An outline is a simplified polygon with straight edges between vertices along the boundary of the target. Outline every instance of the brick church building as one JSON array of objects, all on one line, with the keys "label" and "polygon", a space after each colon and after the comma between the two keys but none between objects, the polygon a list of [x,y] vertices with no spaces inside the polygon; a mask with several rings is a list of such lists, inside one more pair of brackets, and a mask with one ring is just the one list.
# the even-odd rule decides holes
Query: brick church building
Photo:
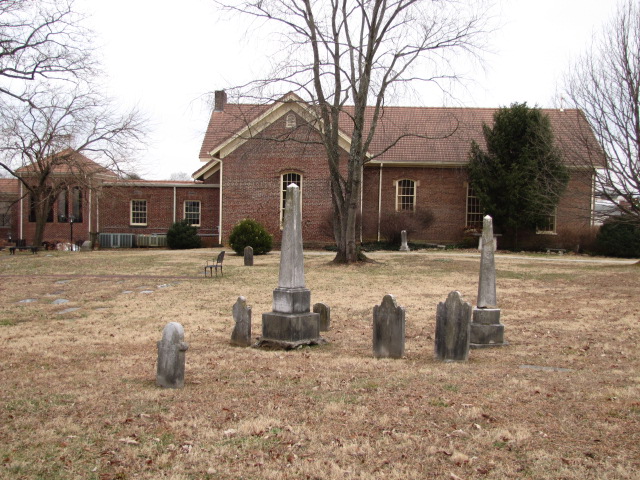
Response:
[{"label": "brick church building", "polygon": [[[160,239],[174,221],[186,218],[197,227],[205,245],[225,244],[234,225],[245,217],[260,221],[279,243],[286,186],[293,181],[301,187],[304,244],[318,246],[333,244],[331,196],[327,162],[318,132],[321,125],[312,108],[292,93],[269,105],[229,104],[223,91],[215,93],[215,104],[200,151],[203,166],[194,173],[190,182],[134,180],[124,181],[114,176],[102,178],[94,188],[66,193],[64,199],[55,204],[45,236],[50,242],[67,239],[67,222],[62,221],[58,209],[81,209],[82,223],[75,225],[76,239],[100,239],[101,246],[163,245]],[[371,149],[372,160],[364,165],[361,207],[360,236],[363,241],[382,240],[393,226],[412,219],[410,240],[443,244],[459,243],[481,226],[483,212],[469,185],[466,167],[472,139],[484,147],[482,124],[492,125],[494,109],[403,107],[385,107]],[[579,111],[545,109],[571,175],[567,189],[554,213],[528,240],[534,246],[563,246],[579,232],[591,227],[594,197],[592,160],[588,157],[599,149],[584,149],[583,136],[595,147],[594,134]],[[0,179],[1,239],[31,239],[29,204],[17,180]],[[350,138],[348,110],[341,120],[343,128],[339,140],[346,161]]]}]

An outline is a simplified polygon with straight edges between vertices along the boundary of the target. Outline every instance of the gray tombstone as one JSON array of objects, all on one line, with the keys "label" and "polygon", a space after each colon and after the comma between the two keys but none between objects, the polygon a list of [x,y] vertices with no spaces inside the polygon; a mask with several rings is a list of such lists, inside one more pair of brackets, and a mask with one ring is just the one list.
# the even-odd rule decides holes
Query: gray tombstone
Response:
[{"label": "gray tombstone", "polygon": [[477,304],[473,311],[470,335],[470,348],[479,348],[505,345],[504,338],[504,326],[500,322],[500,310],[497,306],[494,238],[493,232],[492,219],[488,214],[483,220],[482,244]]},{"label": "gray tombstone", "polygon": [[405,309],[397,305],[395,297],[390,294],[386,294],[383,298],[381,305],[374,306],[373,313],[373,353],[376,358],[400,358],[404,355],[405,339]]},{"label": "gray tombstone", "polygon": [[317,303],[313,305],[313,312],[319,314],[319,331],[323,332],[324,331],[328,331],[330,328],[330,307],[323,303]]},{"label": "gray tombstone", "polygon": [[169,388],[181,388],[184,386],[185,364],[185,353],[188,348],[188,344],[184,340],[184,330],[182,324],[175,322],[169,322],[163,330],[162,340],[157,343],[158,353],[156,382],[158,386]]},{"label": "gray tombstone", "polygon": [[253,266],[253,249],[251,246],[247,246],[244,250],[244,266]]},{"label": "gray tombstone", "polygon": [[467,361],[469,350],[470,326],[472,311],[472,305],[464,301],[459,291],[451,291],[445,302],[441,302],[437,305],[435,337],[435,355],[436,359],[446,361]]},{"label": "gray tombstone", "polygon": [[261,346],[290,349],[302,345],[308,345],[324,343],[319,333],[319,314],[310,311],[310,292],[305,286],[302,234],[300,191],[298,185],[292,184],[287,187],[282,238],[278,286],[273,292],[273,311],[262,315],[262,336],[257,345]]},{"label": "gray tombstone", "polygon": [[234,305],[232,311],[235,324],[231,338],[231,344],[239,346],[246,347],[251,345],[251,307],[246,305],[246,297],[240,296]]},{"label": "gray tombstone", "polygon": [[407,234],[406,230],[402,230],[401,233],[401,242],[400,251],[406,251],[406,252],[410,251],[407,241]]},{"label": "gray tombstone", "polygon": [[80,248],[81,251],[91,251],[92,249],[92,244],[89,240],[83,242]]}]

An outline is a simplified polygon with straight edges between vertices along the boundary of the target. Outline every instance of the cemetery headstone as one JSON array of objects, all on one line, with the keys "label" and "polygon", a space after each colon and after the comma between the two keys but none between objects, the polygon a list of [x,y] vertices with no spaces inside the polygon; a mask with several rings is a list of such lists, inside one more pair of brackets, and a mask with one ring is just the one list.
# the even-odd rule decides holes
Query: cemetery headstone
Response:
[{"label": "cemetery headstone", "polygon": [[244,266],[253,266],[253,249],[251,246],[247,246],[244,250]]},{"label": "cemetery headstone", "polygon": [[507,345],[504,339],[504,325],[500,323],[500,310],[497,306],[495,261],[494,252],[494,240],[492,218],[487,215],[483,220],[482,244],[477,304],[473,310],[470,334],[470,348],[477,348]]},{"label": "cemetery headstone", "polygon": [[273,291],[273,311],[262,315],[262,336],[257,346],[273,347],[288,349],[304,345],[320,344],[326,342],[319,335],[319,314],[310,311],[310,291],[305,286],[303,252],[300,195],[299,186],[292,184],[287,187],[284,217],[284,225],[282,237],[278,287]]},{"label": "cemetery headstone", "polygon": [[231,344],[246,347],[251,345],[251,307],[246,305],[246,298],[240,295],[234,305],[232,311],[235,324],[231,338]]},{"label": "cemetery headstone", "polygon": [[407,234],[406,230],[402,230],[401,233],[401,242],[400,251],[406,251],[406,252],[410,251],[407,241]]},{"label": "cemetery headstone", "polygon": [[383,298],[381,305],[374,306],[373,313],[373,353],[376,358],[400,358],[404,355],[405,339],[405,309],[401,306],[397,305],[395,297],[390,294],[386,294]]},{"label": "cemetery headstone", "polygon": [[330,328],[330,307],[323,303],[317,303],[313,305],[313,312],[319,314],[319,331],[323,332],[324,331],[328,331]]},{"label": "cemetery headstone", "polygon": [[170,322],[164,327],[161,341],[157,342],[158,353],[156,382],[158,386],[169,388],[183,388],[184,384],[185,366],[185,353],[188,348],[188,344],[184,340],[184,330],[182,324],[175,322]]},{"label": "cemetery headstone", "polygon": [[435,357],[440,360],[447,361],[466,361],[468,358],[472,307],[470,303],[464,301],[459,291],[451,291],[445,302],[441,302],[437,305],[435,337]]}]

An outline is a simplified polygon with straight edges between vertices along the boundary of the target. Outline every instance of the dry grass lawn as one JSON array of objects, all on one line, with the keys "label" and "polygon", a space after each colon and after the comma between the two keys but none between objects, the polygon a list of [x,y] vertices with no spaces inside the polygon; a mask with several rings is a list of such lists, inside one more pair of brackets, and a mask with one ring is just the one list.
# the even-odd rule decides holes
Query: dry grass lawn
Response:
[{"label": "dry grass lawn", "polygon": [[[271,310],[271,292],[277,285],[279,255],[255,257],[255,267],[244,267],[241,256],[227,255],[223,278],[203,279],[202,265],[218,251],[125,250],[70,253],[0,255],[0,478],[7,479],[420,479],[640,479],[640,266],[541,260],[502,255],[497,259],[499,300],[508,348],[473,350],[467,363],[437,363],[433,357],[435,309],[451,290],[458,290],[473,304],[477,287],[479,257],[438,253],[370,254],[378,263],[347,267],[332,265],[330,256],[308,251],[305,255],[306,279],[313,303],[323,301],[331,307],[332,329],[325,334],[329,345],[284,352],[229,346],[233,322],[230,309],[240,294],[252,305],[254,337],[260,334],[261,314]],[[372,359],[372,308],[389,292],[407,309],[406,358],[399,360]],[[186,384],[183,390],[164,390],[155,386],[156,343],[166,322],[182,322],[188,342]]]}]

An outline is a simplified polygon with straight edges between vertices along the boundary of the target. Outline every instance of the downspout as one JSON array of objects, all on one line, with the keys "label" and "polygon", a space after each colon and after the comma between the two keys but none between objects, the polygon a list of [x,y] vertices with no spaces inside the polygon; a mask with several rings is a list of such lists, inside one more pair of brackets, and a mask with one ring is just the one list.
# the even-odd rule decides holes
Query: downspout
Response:
[{"label": "downspout", "polygon": [[381,236],[381,209],[382,179],[382,174],[383,164],[381,161],[380,165],[379,174],[379,181],[378,204],[378,216],[377,241],[380,242]]},{"label": "downspout", "polygon": [[92,209],[92,195],[93,189],[91,188],[89,189],[88,198],[88,217],[87,234],[89,240],[91,236]]},{"label": "downspout", "polygon": [[222,159],[219,159],[220,168],[219,171],[219,223],[218,227],[219,235],[218,244],[222,245],[222,228],[223,206],[223,164]]},{"label": "downspout", "polygon": [[173,188],[173,223],[177,222],[176,221],[177,203],[177,197],[176,199],[177,193],[175,185]]}]

